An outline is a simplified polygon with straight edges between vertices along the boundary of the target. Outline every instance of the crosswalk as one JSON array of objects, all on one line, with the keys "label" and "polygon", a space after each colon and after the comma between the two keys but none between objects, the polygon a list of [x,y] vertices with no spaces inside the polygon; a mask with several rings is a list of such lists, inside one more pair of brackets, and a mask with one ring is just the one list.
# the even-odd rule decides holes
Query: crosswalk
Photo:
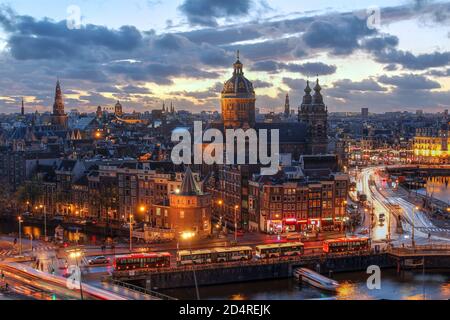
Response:
[{"label": "crosswalk", "polygon": [[0,250],[0,257],[8,257],[14,255],[15,251],[13,250]]},{"label": "crosswalk", "polygon": [[[56,247],[52,245],[40,245],[38,246],[33,248],[33,253],[37,253],[44,252],[52,251],[56,249]],[[0,257],[8,257],[13,256],[18,254],[18,250],[16,249],[0,249]],[[23,248],[24,252],[29,252],[29,248],[25,248],[26,247]]]},{"label": "crosswalk", "polygon": [[450,230],[448,229],[434,227],[430,228],[418,227],[415,229],[424,232],[429,232],[427,233],[434,232],[443,232],[450,233]]}]

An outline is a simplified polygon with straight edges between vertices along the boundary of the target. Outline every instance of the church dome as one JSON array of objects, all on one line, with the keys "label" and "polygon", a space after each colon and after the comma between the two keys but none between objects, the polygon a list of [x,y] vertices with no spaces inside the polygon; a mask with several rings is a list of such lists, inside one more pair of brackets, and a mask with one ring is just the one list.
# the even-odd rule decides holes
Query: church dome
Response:
[{"label": "church dome", "polygon": [[225,81],[224,87],[222,91],[222,95],[226,97],[227,96],[252,97],[256,96],[253,85],[244,75],[243,69],[243,65],[239,59],[239,52],[238,54],[237,60],[234,64],[234,70],[233,75],[226,83]]}]

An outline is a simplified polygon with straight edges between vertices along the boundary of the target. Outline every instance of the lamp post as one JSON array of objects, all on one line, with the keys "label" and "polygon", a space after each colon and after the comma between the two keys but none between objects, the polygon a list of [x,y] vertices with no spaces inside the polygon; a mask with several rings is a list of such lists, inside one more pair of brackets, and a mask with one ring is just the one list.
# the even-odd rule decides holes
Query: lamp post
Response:
[{"label": "lamp post", "polygon": [[30,232],[29,237],[30,235],[30,244],[31,252],[33,252],[33,236]]},{"label": "lamp post", "polygon": [[237,211],[240,207],[237,205],[235,205],[234,210],[234,225],[235,233],[234,231],[235,237],[235,243],[237,243]]},{"label": "lamp post", "polygon": [[22,225],[23,221],[21,216],[18,217],[19,229],[19,254],[21,257],[22,253]]},{"label": "lamp post", "polygon": [[417,207],[416,205],[413,209],[413,213],[412,226],[412,247],[415,248],[415,217],[416,211],[420,210],[419,209],[418,205]]},{"label": "lamp post", "polygon": [[132,245],[132,241],[133,225],[132,227],[133,220],[133,216],[131,213],[129,217],[130,235],[130,245],[129,250],[130,248],[130,252],[131,254],[133,250]]},{"label": "lamp post", "polygon": [[217,203],[220,208],[219,213],[220,216],[219,221],[219,225],[222,232],[223,230],[223,224],[222,226],[223,220],[223,200],[218,200],[218,202]]},{"label": "lamp post", "polygon": [[77,250],[75,251],[70,253],[70,258],[74,259],[76,263],[77,269],[78,272],[79,270],[79,284],[80,296],[81,300],[84,300],[82,284],[82,274],[81,270],[79,266],[79,260],[77,260],[81,257],[82,253],[81,251]]},{"label": "lamp post", "polygon": [[[195,236],[195,233],[193,232],[183,232],[181,235],[181,239],[187,241],[188,241],[190,251],[192,252],[192,240]],[[200,300],[200,296],[198,284],[196,274],[195,268],[195,264],[193,264],[192,268],[196,293],[197,300]]]},{"label": "lamp post", "polygon": [[40,207],[42,214],[43,212],[44,218],[44,241],[47,241],[47,226],[46,211],[44,207],[44,205],[40,205],[39,207]]},{"label": "lamp post", "polygon": [[344,217],[346,213],[347,204],[348,204],[347,200],[344,200],[343,203],[342,207],[341,222],[341,232],[345,231],[344,230]]}]

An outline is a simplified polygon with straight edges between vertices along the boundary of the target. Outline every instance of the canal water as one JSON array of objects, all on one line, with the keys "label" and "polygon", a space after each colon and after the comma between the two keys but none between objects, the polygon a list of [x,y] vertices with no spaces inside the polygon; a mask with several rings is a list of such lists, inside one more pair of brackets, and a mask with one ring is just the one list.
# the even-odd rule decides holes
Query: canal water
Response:
[{"label": "canal water", "polygon": [[427,182],[426,189],[420,189],[419,192],[424,195],[428,194],[428,195],[445,202],[450,203],[450,177],[432,177],[427,180]]},{"label": "canal water", "polygon": [[[77,232],[75,229],[65,230],[64,235],[65,241],[73,242],[77,242],[77,239],[80,244],[99,244],[103,242],[105,238],[99,235],[87,234],[83,232],[82,226]],[[24,238],[29,238],[30,234],[35,239],[44,238],[44,227],[28,224],[25,221],[22,225],[22,233]],[[0,221],[0,235],[9,235],[17,237],[19,230],[18,223],[10,222]],[[55,227],[47,226],[47,236],[52,237],[55,235]]]},{"label": "canal water", "polygon": [[[341,283],[336,295],[322,291],[307,285],[301,285],[294,279],[275,280],[205,287],[200,288],[200,299],[211,300],[296,300],[319,299],[356,300],[379,300],[383,299],[390,300],[445,300],[450,299],[450,272],[445,271],[437,272],[426,272],[422,276],[422,271],[414,272],[405,272],[401,275],[397,275],[396,270],[382,270],[380,290],[368,290],[366,283],[368,275],[363,272],[334,274],[334,279]],[[196,299],[195,288],[185,289],[165,290],[164,293],[180,299]]]}]

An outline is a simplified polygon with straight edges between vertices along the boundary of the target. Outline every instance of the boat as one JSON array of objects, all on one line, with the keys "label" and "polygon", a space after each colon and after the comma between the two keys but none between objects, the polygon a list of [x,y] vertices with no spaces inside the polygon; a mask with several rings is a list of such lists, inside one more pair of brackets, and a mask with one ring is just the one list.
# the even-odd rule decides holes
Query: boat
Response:
[{"label": "boat", "polygon": [[299,281],[301,281],[317,288],[325,291],[336,292],[340,284],[336,281],[328,278],[320,274],[309,269],[303,268],[297,268],[294,272],[294,277]]}]

